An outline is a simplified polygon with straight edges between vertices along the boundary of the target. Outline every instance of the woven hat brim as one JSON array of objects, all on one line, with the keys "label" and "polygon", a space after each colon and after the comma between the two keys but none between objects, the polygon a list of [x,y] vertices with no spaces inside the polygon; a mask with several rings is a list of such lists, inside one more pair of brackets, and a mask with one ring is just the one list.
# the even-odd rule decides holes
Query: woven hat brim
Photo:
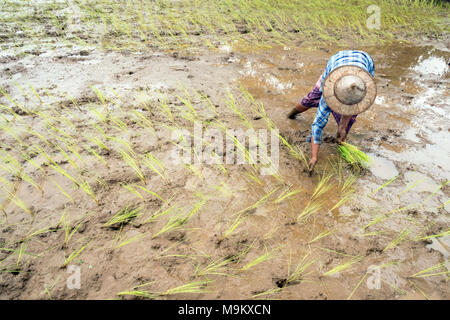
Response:
[{"label": "woven hat brim", "polygon": [[[355,115],[365,111],[374,103],[377,93],[376,84],[371,75],[365,70],[356,66],[345,65],[347,66],[342,66],[335,69],[329,74],[325,80],[323,88],[323,94],[326,104],[334,111],[343,115]],[[360,77],[364,83],[366,88],[366,93],[363,99],[356,104],[350,105],[345,104],[339,101],[335,94],[335,85],[338,80],[347,75],[352,75]]]}]

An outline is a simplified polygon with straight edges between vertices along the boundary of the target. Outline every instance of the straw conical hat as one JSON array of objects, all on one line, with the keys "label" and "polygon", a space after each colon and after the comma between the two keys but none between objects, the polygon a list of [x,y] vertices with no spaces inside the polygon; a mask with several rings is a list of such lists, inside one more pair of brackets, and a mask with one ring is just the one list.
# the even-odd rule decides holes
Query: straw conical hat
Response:
[{"label": "straw conical hat", "polygon": [[329,74],[325,80],[323,88],[323,94],[326,104],[334,111],[343,115],[356,115],[368,109],[374,102],[376,95],[376,85],[371,75],[365,70],[356,66],[347,65],[336,68]]}]

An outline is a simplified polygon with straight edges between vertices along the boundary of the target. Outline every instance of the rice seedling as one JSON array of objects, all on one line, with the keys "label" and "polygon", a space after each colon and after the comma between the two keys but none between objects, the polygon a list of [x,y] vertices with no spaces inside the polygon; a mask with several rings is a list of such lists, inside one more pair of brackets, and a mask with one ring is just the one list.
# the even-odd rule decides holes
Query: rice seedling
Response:
[{"label": "rice seedling", "polygon": [[205,293],[206,291],[206,286],[213,282],[210,280],[205,280],[201,281],[195,281],[176,287],[167,290],[160,293],[158,295],[165,296],[173,295],[177,294],[196,293]]},{"label": "rice seedling", "polygon": [[275,248],[270,251],[265,250],[267,251],[262,255],[257,257],[246,264],[241,268],[238,270],[242,272],[245,271],[246,271],[254,267],[259,264],[267,261],[274,258],[275,254],[276,251],[280,249],[279,248]]},{"label": "rice seedling", "polygon": [[179,108],[182,114],[181,117],[191,122],[195,122],[198,121],[198,115],[193,105],[192,104],[191,98],[186,88],[183,87],[184,93],[184,98],[179,95],[176,95],[177,99],[184,104],[184,108]]},{"label": "rice seedling", "polygon": [[400,196],[409,191],[415,187],[419,185],[425,181],[424,179],[420,179],[410,184],[403,189],[398,195],[399,196]]},{"label": "rice seedling", "polygon": [[231,92],[228,92],[228,97],[229,99],[226,104],[228,108],[240,118],[246,128],[252,129],[253,127],[252,123],[250,121],[246,115],[242,112],[241,111],[239,107],[237,106],[236,101],[234,97]]},{"label": "rice seedling", "polygon": [[[176,124],[175,118],[170,108],[167,103],[166,99],[164,97],[164,99],[157,107],[170,123],[174,125]],[[186,119],[189,120],[193,120],[190,118]]]},{"label": "rice seedling", "polygon": [[425,240],[439,238],[443,237],[448,236],[450,235],[450,227],[449,229],[443,232],[436,234],[426,236],[417,238],[416,241],[420,241]]},{"label": "rice seedling", "polygon": [[[224,132],[227,140],[227,146],[229,143],[233,143],[237,152],[237,163],[240,164],[246,163],[251,164],[255,172],[256,172],[258,168],[257,163],[257,159],[255,159],[255,153],[250,151],[245,144],[245,133],[239,129],[238,131],[232,130],[228,130],[224,125],[219,123],[217,121],[213,124]],[[255,137],[253,129],[249,129],[250,131],[250,136]],[[232,154],[234,159],[234,152],[230,154]]]},{"label": "rice seedling", "polygon": [[[135,154],[129,142],[129,141],[126,140],[116,136],[109,136],[105,134],[107,133],[103,133],[102,136],[103,136],[107,139],[119,144],[125,147],[128,151],[129,155],[125,155],[126,158],[130,158],[132,161],[136,161],[130,156]],[[124,152],[126,153],[127,152],[123,150],[119,150],[119,153],[123,156],[125,156],[121,153]]]},{"label": "rice seedling", "polygon": [[307,243],[309,244],[313,243],[319,240],[332,234],[337,230],[335,229],[328,229],[330,230],[325,230],[321,232],[311,240]]},{"label": "rice seedling", "polygon": [[354,294],[368,275],[368,273],[366,272],[357,284],[350,294],[346,299],[346,300],[350,300],[352,298]]},{"label": "rice seedling", "polygon": [[126,238],[118,237],[116,240],[116,244],[113,249],[114,250],[118,249],[124,246],[137,241],[145,237],[145,234],[138,234],[134,236],[133,236],[130,238]]},{"label": "rice seedling", "polygon": [[104,167],[108,167],[108,164],[104,157],[99,154],[93,149],[88,146],[89,145],[84,145],[84,149],[87,151],[99,160],[106,166]]},{"label": "rice seedling", "polygon": [[250,298],[254,298],[255,299],[263,296],[272,295],[282,291],[284,289],[282,288],[273,288],[269,289],[260,293],[254,295]]},{"label": "rice seedling", "polygon": [[61,266],[62,268],[66,267],[69,263],[73,261],[73,259],[74,259],[85,250],[88,245],[90,241],[85,244],[79,249],[72,252],[65,260],[62,266]]},{"label": "rice seedling", "polygon": [[[35,146],[36,149],[40,151],[38,152],[43,155],[51,162],[49,166],[59,173],[67,178],[80,188],[87,194],[97,203],[99,203],[98,202],[93,191],[88,182],[81,179],[77,179],[71,175],[64,169],[57,164],[43,149],[38,146]],[[69,198],[71,199],[70,195]],[[62,188],[59,189],[62,190]]]},{"label": "rice seedling", "polygon": [[[7,192],[8,196],[8,202],[12,201],[15,205],[21,209],[34,218],[35,214],[29,209],[23,201],[23,200],[18,197],[16,193],[12,193],[3,186],[1,187]],[[4,208],[5,206],[6,205],[1,206]]]},{"label": "rice seedling", "polygon": [[330,181],[333,175],[331,174],[327,174],[323,173],[320,177],[315,189],[311,197],[311,200],[315,200],[317,199],[328,191],[332,188]]},{"label": "rice seedling", "polygon": [[369,166],[371,161],[371,158],[363,152],[359,150],[356,146],[344,142],[338,146],[338,151],[342,158],[348,163],[352,165],[360,167],[365,168]]},{"label": "rice seedling", "polygon": [[[125,291],[117,293],[118,296],[129,296],[129,295],[143,298],[150,299],[156,299],[160,296],[156,293],[151,293],[145,290],[132,290],[130,291]],[[152,283],[152,282],[133,288],[134,289],[136,289],[140,287],[143,287]]]},{"label": "rice seedling", "polygon": [[18,265],[20,264],[23,252],[24,252],[25,244],[26,243],[22,242],[19,249],[18,253],[18,257],[16,262],[16,266],[20,266]]},{"label": "rice seedling", "polygon": [[222,197],[227,198],[231,197],[233,195],[233,191],[228,184],[223,181],[218,185],[215,185],[213,188],[214,190],[219,192],[222,196]]},{"label": "rice seedling", "polygon": [[363,227],[363,231],[364,230],[387,219],[393,214],[395,213],[409,210],[415,207],[416,205],[417,204],[412,204],[400,208],[394,209],[385,214],[382,214],[378,215],[373,219],[366,225]]},{"label": "rice seedling", "polygon": [[408,278],[421,278],[434,276],[441,275],[448,275],[450,274],[450,270],[447,269],[446,262],[442,262],[425,269],[418,272],[414,274],[409,276]]},{"label": "rice seedling", "polygon": [[272,238],[275,234],[280,228],[279,226],[276,226],[272,227],[265,235],[264,233],[263,240],[265,240],[266,241]]},{"label": "rice seedling", "polygon": [[195,166],[191,164],[185,164],[185,168],[186,168],[201,180],[205,180],[205,179],[201,171]]},{"label": "rice seedling", "polygon": [[234,214],[235,215],[239,215],[243,213],[247,212],[251,210],[256,209],[264,203],[267,202],[268,198],[273,194],[281,188],[279,187],[275,187],[275,188],[267,193],[253,204],[245,208]]},{"label": "rice seedling", "polygon": [[192,255],[178,254],[177,253],[169,254],[165,255],[165,254],[174,248],[184,244],[184,241],[182,240],[178,241],[175,242],[175,243],[155,254],[152,258],[152,259],[157,260],[164,259],[162,258],[178,257],[187,258],[192,257]]},{"label": "rice seedling", "polygon": [[2,156],[1,157],[2,163],[0,163],[0,168],[18,178],[28,183],[38,190],[42,192],[42,190],[40,187],[30,176],[23,172],[25,170],[24,169],[20,163],[13,157],[8,153],[4,152],[2,152]]},{"label": "rice seedling", "polygon": [[55,180],[50,177],[48,177],[51,182],[60,190],[62,194],[66,197],[73,203],[74,201],[74,199],[59,185]]},{"label": "rice seedling", "polygon": [[443,208],[450,203],[450,199],[440,205],[435,208],[437,209],[442,209]]},{"label": "rice seedling", "polygon": [[354,185],[359,177],[358,175],[354,175],[352,174],[344,180],[343,185],[342,183],[341,188],[340,190],[341,194],[347,195],[353,193],[354,191],[353,185]]},{"label": "rice seedling", "polygon": [[92,137],[90,136],[84,135],[84,137],[96,145],[101,149],[109,151],[109,149],[100,139],[96,137]]},{"label": "rice seedling", "polygon": [[448,184],[450,183],[450,180],[443,183],[439,186],[425,199],[424,200],[421,204],[422,207],[432,198],[443,188]]},{"label": "rice seedling", "polygon": [[121,226],[130,222],[141,214],[141,208],[136,208],[128,206],[126,206],[118,211],[118,212],[103,225],[105,227],[110,227],[117,228]]},{"label": "rice seedling", "polygon": [[340,207],[351,199],[350,194],[348,194],[346,195],[339,200],[330,210],[331,211],[332,211]]},{"label": "rice seedling", "polygon": [[127,124],[118,118],[113,116],[114,115],[110,115],[109,118],[110,121],[112,121],[116,128],[120,131],[129,132]]},{"label": "rice seedling", "polygon": [[407,238],[407,237],[411,232],[412,231],[406,228],[402,230],[397,237],[388,244],[383,250],[383,252],[384,252],[395,247]]},{"label": "rice seedling", "polygon": [[372,196],[382,189],[389,185],[400,177],[399,175],[396,176],[390,179],[385,183],[374,190],[373,189],[372,193],[369,195]]},{"label": "rice seedling", "polygon": [[70,241],[73,236],[83,224],[84,222],[83,220],[81,221],[73,227],[71,227],[71,223],[67,220],[66,216],[66,212],[64,212],[59,221],[58,225],[62,225],[62,227],[64,231],[64,237],[63,246],[67,245]]},{"label": "rice seedling", "polygon": [[322,274],[322,276],[327,276],[342,272],[350,267],[354,264],[360,261],[361,258],[355,258],[350,260],[349,260],[337,266]]},{"label": "rice seedling", "polygon": [[132,111],[135,116],[136,116],[137,120],[137,121],[142,127],[146,129],[150,129],[150,131],[152,134],[152,135],[156,136],[156,131],[154,125],[148,118],[149,117],[144,116],[141,112],[137,110],[134,110]]},{"label": "rice seedling", "polygon": [[299,261],[297,265],[293,271],[292,272],[290,271],[291,263],[291,259],[289,259],[288,271],[288,275],[285,282],[285,286],[303,281],[308,274],[307,272],[306,274],[307,269],[313,264],[314,264],[316,260],[306,261],[310,253],[306,253],[308,254],[305,254],[301,261]]},{"label": "rice seedling", "polygon": [[325,200],[317,200],[315,201],[309,201],[303,210],[297,217],[297,221],[299,222],[305,219],[321,210],[324,206],[326,202]]},{"label": "rice seedling", "polygon": [[149,153],[147,153],[142,160],[143,164],[162,178],[166,181],[168,180],[164,174],[165,167],[164,164]]},{"label": "rice seedling", "polygon": [[220,163],[220,160],[219,156],[218,155],[214,153],[216,159],[218,159],[219,161],[216,162],[219,162],[215,165],[217,169],[225,175],[225,176],[229,176],[228,170],[226,169],[224,165]]},{"label": "rice seedling", "polygon": [[[32,257],[39,257],[39,255],[29,252],[25,251],[25,242],[22,242],[20,247],[17,249],[8,248],[4,247],[0,247],[0,251],[3,251],[10,252],[12,253],[2,260],[0,260],[0,264],[1,264],[8,259],[12,258],[16,253],[18,257],[16,261],[15,266],[18,267],[22,258],[24,255]],[[5,244],[0,244],[0,245],[4,245]]]},{"label": "rice seedling", "polygon": [[57,226],[47,226],[42,228],[41,228],[31,232],[31,233],[25,236],[25,237],[20,241],[25,242],[31,239],[36,236],[44,234],[55,231],[56,231],[60,228]]},{"label": "rice seedling", "polygon": [[130,185],[124,183],[120,183],[120,185],[141,199],[144,200],[144,197],[135,189]]},{"label": "rice seedling", "polygon": [[195,204],[191,210],[187,215],[186,219],[188,220],[192,217],[197,213],[198,213],[201,208],[209,201],[209,199],[205,197],[202,193],[199,192],[195,194],[200,198],[200,201],[199,201]]},{"label": "rice seedling", "polygon": [[139,185],[135,185],[135,187],[136,187],[153,196],[157,198],[165,203],[168,203],[172,200],[167,200],[163,198],[158,194],[157,193],[150,190],[144,187]]},{"label": "rice seedling", "polygon": [[69,163],[70,164],[76,169],[80,169],[79,168],[76,164],[64,150],[58,145],[56,147],[65,158]]},{"label": "rice seedling", "polygon": [[51,292],[59,281],[61,277],[59,275],[50,285],[45,287],[44,290],[45,294],[46,293],[50,300],[53,300],[53,298],[51,294]]},{"label": "rice seedling", "polygon": [[123,159],[126,164],[132,168],[140,179],[145,183],[146,181],[145,177],[139,166],[134,158],[124,150],[119,150],[120,155],[121,154]]},{"label": "rice seedling", "polygon": [[151,217],[144,221],[144,223],[150,223],[155,221],[159,218],[172,213],[174,212],[178,212],[184,209],[182,208],[180,208],[175,205],[173,205],[163,210],[162,207],[152,214]]},{"label": "rice seedling", "polygon": [[292,146],[283,136],[282,138],[281,134],[277,136],[279,137],[279,138],[288,149],[290,154],[291,155],[298,160],[302,162],[305,166],[306,168],[310,167],[308,165],[308,161],[302,150],[299,149],[299,148]]},{"label": "rice seedling", "polygon": [[225,239],[227,238],[236,231],[236,230],[242,223],[247,217],[247,215],[243,214],[239,214],[234,220],[223,233],[222,238]]},{"label": "rice seedling", "polygon": [[211,101],[207,95],[199,92],[194,89],[193,88],[194,93],[202,100],[200,101],[206,101],[206,106],[217,116],[219,116],[219,114],[216,107]]},{"label": "rice seedling", "polygon": [[226,272],[226,268],[229,264],[233,262],[233,257],[227,257],[223,258],[220,258],[215,260],[211,260],[207,265],[202,267],[203,266],[198,265],[196,266],[194,274],[197,276],[202,276],[206,277],[212,275],[216,275],[229,276],[230,274]]},{"label": "rice seedling", "polygon": [[386,280],[382,278],[381,277],[381,281],[385,283],[391,287],[396,294],[401,295],[406,295],[407,293],[406,291],[399,288],[393,284]]},{"label": "rice seedling", "polygon": [[325,174],[325,173],[320,176],[319,181],[316,187],[313,192],[312,196],[303,210],[297,217],[297,221],[299,222],[304,219],[305,219],[321,210],[324,206],[327,200],[323,199],[320,199],[320,197],[330,190],[332,186],[329,180],[332,178],[332,174]]},{"label": "rice seedling", "polygon": [[156,233],[152,236],[152,240],[153,239],[163,234],[177,230],[181,228],[183,224],[185,224],[188,220],[185,213],[181,211],[181,213],[176,214],[169,218],[168,222]]},{"label": "rice seedling", "polygon": [[248,177],[253,181],[255,182],[259,185],[263,185],[263,183],[259,177],[251,172],[245,172],[244,175]]},{"label": "rice seedling", "polygon": [[408,279],[408,282],[413,285],[416,290],[424,296],[426,300],[430,300],[430,299],[423,291],[420,287],[418,287],[416,283],[410,279]]},{"label": "rice seedling", "polygon": [[292,190],[292,187],[289,187],[279,195],[277,199],[272,202],[275,203],[279,203],[285,200],[290,198],[299,193],[304,191],[304,189],[300,187],[296,188],[297,189]]}]

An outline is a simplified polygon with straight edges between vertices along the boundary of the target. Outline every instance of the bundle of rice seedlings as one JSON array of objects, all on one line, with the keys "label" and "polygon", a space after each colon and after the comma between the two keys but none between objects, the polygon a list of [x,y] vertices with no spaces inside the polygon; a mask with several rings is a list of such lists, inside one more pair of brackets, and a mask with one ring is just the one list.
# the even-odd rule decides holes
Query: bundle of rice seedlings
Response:
[{"label": "bundle of rice seedlings", "polygon": [[368,167],[371,161],[371,158],[366,154],[360,150],[355,146],[348,143],[343,142],[342,144],[338,146],[338,149],[339,153],[346,162],[352,165],[356,165],[364,168]]}]

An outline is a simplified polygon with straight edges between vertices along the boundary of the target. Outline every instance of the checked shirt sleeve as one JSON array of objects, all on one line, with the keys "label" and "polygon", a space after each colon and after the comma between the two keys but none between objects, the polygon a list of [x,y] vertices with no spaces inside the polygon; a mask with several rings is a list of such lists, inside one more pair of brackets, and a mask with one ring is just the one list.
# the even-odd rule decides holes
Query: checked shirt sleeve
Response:
[{"label": "checked shirt sleeve", "polygon": [[329,116],[331,112],[331,110],[327,105],[324,100],[323,96],[322,95],[315,118],[312,125],[312,133],[310,137],[309,135],[308,142],[311,142],[311,138],[312,138],[315,144],[321,144],[322,142],[322,134],[325,127],[328,121]]}]

